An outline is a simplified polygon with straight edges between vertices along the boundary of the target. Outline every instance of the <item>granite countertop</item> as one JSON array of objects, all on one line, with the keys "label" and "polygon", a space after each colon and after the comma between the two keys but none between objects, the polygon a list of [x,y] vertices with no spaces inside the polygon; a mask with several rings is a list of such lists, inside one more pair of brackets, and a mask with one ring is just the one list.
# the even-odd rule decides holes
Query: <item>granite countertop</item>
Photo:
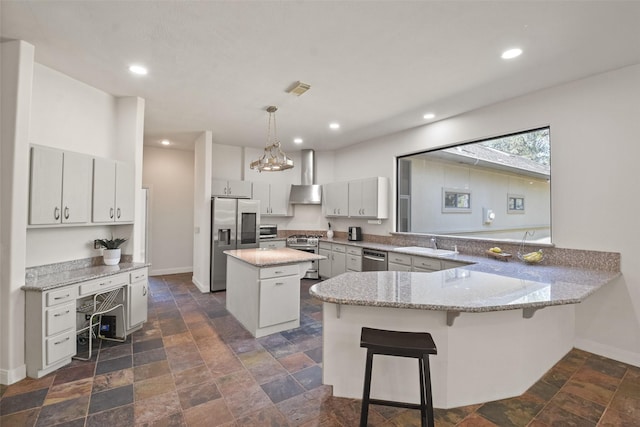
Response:
[{"label": "granite countertop", "polygon": [[288,248],[267,249],[261,248],[249,249],[230,250],[224,251],[225,254],[257,267],[264,267],[288,264],[293,264],[315,260],[326,259],[326,257],[294,249]]},{"label": "granite countertop", "polygon": [[140,263],[124,262],[117,265],[110,266],[104,265],[97,265],[80,268],[66,269],[60,271],[50,272],[43,274],[37,274],[27,275],[25,285],[20,288],[25,291],[32,291],[41,292],[90,280],[148,267],[151,264]]},{"label": "granite countertop", "polygon": [[313,285],[309,291],[312,296],[323,301],[337,304],[467,312],[482,312],[529,308],[538,308],[555,305],[578,303],[621,274],[617,272],[540,265],[532,266],[516,263],[509,263],[477,257],[465,257],[465,262],[475,258],[477,263],[456,268],[428,273],[387,271],[381,272],[346,273]]}]

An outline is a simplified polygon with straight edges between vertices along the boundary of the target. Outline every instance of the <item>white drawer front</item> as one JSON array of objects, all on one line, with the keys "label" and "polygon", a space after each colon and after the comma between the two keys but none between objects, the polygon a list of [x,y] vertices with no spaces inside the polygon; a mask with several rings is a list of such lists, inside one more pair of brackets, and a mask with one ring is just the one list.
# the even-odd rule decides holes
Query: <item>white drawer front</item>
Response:
[{"label": "white drawer front", "polygon": [[68,302],[76,299],[77,285],[67,286],[61,289],[49,291],[46,294],[45,298],[46,302],[46,306],[49,307]]},{"label": "white drawer front", "polygon": [[261,268],[260,271],[260,279],[265,279],[293,275],[297,275],[300,273],[299,268],[297,264],[291,264],[287,265],[282,265],[278,266]]},{"label": "white drawer front", "polygon": [[129,284],[129,274],[118,274],[116,275],[110,276],[82,283],[79,288],[79,293],[82,297],[82,295],[94,294],[100,292]]},{"label": "white drawer front", "polygon": [[346,266],[347,270],[354,271],[358,271],[358,272],[362,271],[362,256],[347,255],[346,262]]},{"label": "white drawer front", "polygon": [[319,248],[324,249],[331,250],[332,246],[332,244],[327,242],[319,242]]},{"label": "white drawer front", "polygon": [[74,302],[46,310],[46,336],[50,336],[69,329],[73,329],[75,327],[76,315],[76,305],[74,300]]},{"label": "white drawer front", "polygon": [[149,269],[145,268],[144,269],[136,270],[130,273],[130,283],[131,283],[143,280],[147,280],[148,276],[148,270]]},{"label": "white drawer front", "polygon": [[46,340],[46,364],[49,365],[68,357],[72,357],[76,352],[76,334],[75,329],[67,332],[51,337]]},{"label": "white drawer front", "polygon": [[336,244],[332,244],[332,251],[336,252],[345,253],[346,251],[346,246],[344,245]]},{"label": "white drawer front", "polygon": [[389,262],[388,265],[388,271],[395,271],[410,272],[411,270],[411,266],[397,263]]},{"label": "white drawer front", "polygon": [[461,267],[469,264],[463,263],[452,261],[441,261],[443,270],[448,269]]},{"label": "white drawer front", "polygon": [[412,264],[414,268],[417,268],[436,271],[441,269],[440,260],[433,259],[429,258],[415,256],[412,258],[413,262]]},{"label": "white drawer front", "polygon": [[410,266],[411,264],[411,257],[410,255],[402,254],[392,252],[388,252],[388,262],[391,263],[406,265]]},{"label": "white drawer front", "polygon": [[347,249],[347,254],[352,255],[361,256],[362,254],[362,248],[358,247],[348,246]]}]

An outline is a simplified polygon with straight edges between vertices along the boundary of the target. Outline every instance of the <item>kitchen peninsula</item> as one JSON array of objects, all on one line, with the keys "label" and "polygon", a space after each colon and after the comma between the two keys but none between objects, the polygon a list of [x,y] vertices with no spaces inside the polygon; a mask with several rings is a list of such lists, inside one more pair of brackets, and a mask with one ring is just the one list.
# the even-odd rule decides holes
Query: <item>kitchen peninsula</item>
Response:
[{"label": "kitchen peninsula", "polygon": [[326,257],[289,248],[267,249],[251,249],[231,250],[223,252],[227,255],[226,308],[255,338],[298,327],[300,323],[300,280],[309,268],[312,260],[320,260]]},{"label": "kitchen peninsula", "polygon": [[[310,290],[312,296],[323,301],[323,383],[333,386],[333,396],[361,398],[365,364],[365,350],[359,347],[361,327],[432,333],[439,354],[431,357],[431,367],[434,407],[451,408],[521,395],[574,346],[574,304],[579,303],[620,274],[616,272],[552,266],[528,266],[523,264],[489,260],[477,257],[478,263],[463,267],[429,273],[387,271],[383,272],[347,273],[314,285]],[[372,379],[372,397],[418,403],[417,363],[412,359],[380,357]]]}]

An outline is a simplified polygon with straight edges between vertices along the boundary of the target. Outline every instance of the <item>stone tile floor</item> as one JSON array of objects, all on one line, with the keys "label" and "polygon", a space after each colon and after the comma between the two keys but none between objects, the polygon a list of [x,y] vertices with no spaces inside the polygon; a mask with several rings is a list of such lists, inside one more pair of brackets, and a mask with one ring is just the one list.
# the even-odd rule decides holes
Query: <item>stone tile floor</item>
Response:
[{"label": "stone tile floor", "polygon": [[[38,380],[28,379],[0,388],[0,426],[134,426],[357,426],[359,418],[360,400],[331,397],[331,387],[321,385],[322,330],[321,325],[321,304],[308,296],[308,288],[315,282],[304,280],[302,286],[300,328],[258,339],[253,339],[225,309],[225,293],[201,294],[190,282],[191,273],[150,278],[149,321],[125,343],[101,342],[96,356],[89,362],[75,361],[68,366]],[[640,426],[640,369],[575,349],[570,352],[522,396],[473,406],[436,411],[436,426]],[[418,411],[373,406],[369,415],[370,426],[419,426]]]}]

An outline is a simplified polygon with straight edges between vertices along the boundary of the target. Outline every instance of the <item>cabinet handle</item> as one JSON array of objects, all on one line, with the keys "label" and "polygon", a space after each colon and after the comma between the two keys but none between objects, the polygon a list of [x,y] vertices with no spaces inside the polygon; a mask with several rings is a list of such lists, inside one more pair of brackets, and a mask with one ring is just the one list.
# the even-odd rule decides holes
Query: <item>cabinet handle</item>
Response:
[{"label": "cabinet handle", "polygon": [[276,282],[275,285],[284,285],[284,282]]},{"label": "cabinet handle", "polygon": [[110,218],[113,218],[114,216],[114,209],[112,208],[110,208]]},{"label": "cabinet handle", "polygon": [[54,297],[54,300],[58,300],[67,298],[71,295],[70,294],[66,294],[65,296]]},{"label": "cabinet handle", "polygon": [[69,341],[70,337],[67,336],[66,338],[60,341],[54,342],[54,345],[58,345],[63,343],[67,341]]},{"label": "cabinet handle", "polygon": [[117,218],[119,219],[121,216],[121,210],[118,206],[117,211]]},{"label": "cabinet handle", "polygon": [[54,209],[54,219],[56,220],[60,219],[60,208],[56,207]]},{"label": "cabinet handle", "polygon": [[106,285],[111,284],[111,281],[107,281],[109,282],[104,282],[99,284],[99,286],[103,286]]},{"label": "cabinet handle", "polygon": [[281,274],[284,272],[282,271],[275,271],[275,274]]},{"label": "cabinet handle", "polygon": [[143,286],[143,291],[142,295],[145,296],[147,295],[147,290],[146,286]]},{"label": "cabinet handle", "polygon": [[54,314],[54,317],[60,317],[62,316],[70,313],[70,310],[68,310],[63,313],[58,313]]},{"label": "cabinet handle", "polygon": [[230,186],[228,189],[229,190],[228,194],[231,195],[232,194],[232,190]]},{"label": "cabinet handle", "polygon": [[65,219],[69,219],[69,209],[70,208],[66,207],[64,209],[64,215]]}]

